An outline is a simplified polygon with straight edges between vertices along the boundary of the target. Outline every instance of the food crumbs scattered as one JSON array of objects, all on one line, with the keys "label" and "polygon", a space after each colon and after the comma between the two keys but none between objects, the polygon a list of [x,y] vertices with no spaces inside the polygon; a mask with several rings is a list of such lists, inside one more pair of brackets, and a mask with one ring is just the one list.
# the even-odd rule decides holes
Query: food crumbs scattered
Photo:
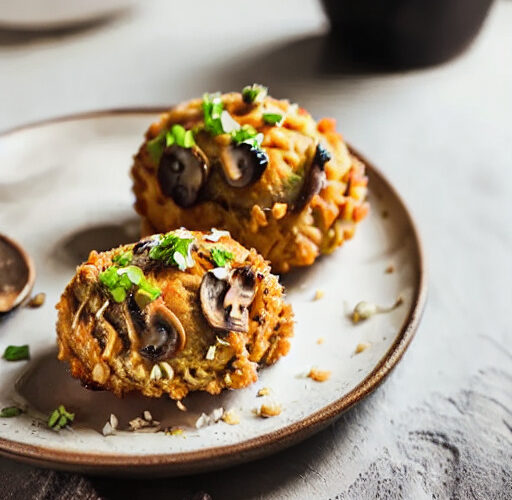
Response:
[{"label": "food crumbs scattered", "polygon": [[364,351],[372,345],[368,342],[362,342],[358,344],[357,345],[355,351],[356,354],[358,354]]},{"label": "food crumbs scattered", "polygon": [[318,338],[316,343],[320,345],[323,344],[325,339],[323,337],[319,337],[321,338]]},{"label": "food crumbs scattered", "polygon": [[391,265],[389,266],[385,269],[385,273],[388,274],[394,273],[395,269],[393,265]]},{"label": "food crumbs scattered", "polygon": [[315,381],[319,382],[323,382],[328,380],[329,379],[331,375],[331,371],[325,370],[321,370],[314,368],[312,368],[308,374],[308,377]]},{"label": "food crumbs scattered", "polygon": [[386,210],[383,210],[381,213],[382,218],[386,219],[387,217],[388,219],[389,214],[390,213]]},{"label": "food crumbs scattered", "polygon": [[232,409],[230,410],[225,412],[222,417],[222,420],[226,423],[230,425],[236,425],[240,423],[240,418],[236,411]]},{"label": "food crumbs scattered", "polygon": [[196,420],[195,424],[196,430],[216,423],[223,417],[224,413],[224,409],[220,407],[220,408],[215,409],[208,415],[203,412],[197,420]]},{"label": "food crumbs scattered", "polygon": [[281,405],[280,405],[276,403],[265,403],[263,404],[262,404],[259,410],[258,415],[263,418],[267,418],[280,415],[282,411]]},{"label": "food crumbs scattered", "polygon": [[314,298],[313,300],[317,301],[323,298],[325,294],[325,291],[321,289],[317,289],[315,293]]},{"label": "food crumbs scattered", "polygon": [[46,294],[44,293],[39,293],[30,299],[30,300],[27,305],[32,308],[36,308],[40,307],[44,304],[46,296]]},{"label": "food crumbs scattered", "polygon": [[153,418],[150,412],[146,410],[143,413],[143,417],[137,417],[129,422],[129,430],[136,432],[150,432],[157,433],[160,429],[160,422],[153,419]]},{"label": "food crumbs scattered", "polygon": [[175,402],[177,406],[180,411],[186,412],[187,410],[186,406],[179,400]]},{"label": "food crumbs scattered", "polygon": [[386,313],[392,311],[403,303],[402,297],[399,297],[391,307],[381,307],[373,303],[364,301],[359,302],[355,307],[351,315],[351,318],[354,324],[358,323],[360,321],[368,319],[376,314]]},{"label": "food crumbs scattered", "polygon": [[117,430],[118,425],[118,421],[117,417],[113,414],[111,414],[110,417],[109,421],[107,421],[102,430],[103,435],[105,436],[114,435],[116,430]]},{"label": "food crumbs scattered", "polygon": [[265,388],[262,388],[258,391],[257,396],[258,397],[266,396],[270,394],[270,389],[267,387],[263,387]]}]

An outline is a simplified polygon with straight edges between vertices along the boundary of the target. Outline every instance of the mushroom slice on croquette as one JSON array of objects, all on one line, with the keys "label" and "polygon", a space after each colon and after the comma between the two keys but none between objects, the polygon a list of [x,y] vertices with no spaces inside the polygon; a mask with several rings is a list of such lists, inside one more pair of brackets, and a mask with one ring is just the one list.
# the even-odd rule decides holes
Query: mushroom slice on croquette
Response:
[{"label": "mushroom slice on croquette", "polygon": [[246,387],[257,380],[259,367],[272,364],[288,352],[293,331],[293,316],[291,308],[284,300],[284,293],[277,277],[271,274],[268,263],[254,250],[248,250],[234,240],[225,231],[197,232],[181,229],[164,234],[152,235],[136,243],[122,246],[106,252],[91,251],[88,261],[79,266],[57,305],[58,313],[57,333],[60,359],[69,362],[72,375],[80,379],[86,387],[110,390],[119,396],[130,391],[138,391],[147,396],[158,397],[166,394],[179,401],[191,391],[205,391],[216,395],[225,388],[236,389]]},{"label": "mushroom slice on croquette", "polygon": [[368,212],[366,174],[363,162],[352,154],[340,134],[333,119],[325,118],[316,122],[309,113],[295,104],[270,97],[265,87],[255,84],[243,89],[241,93],[211,94],[178,105],[162,115],[159,120],[151,125],[137,154],[132,168],[133,190],[136,196],[135,208],[143,218],[143,231],[147,233],[170,230],[183,226],[196,230],[206,230],[212,227],[230,231],[233,237],[249,248],[254,248],[270,261],[274,272],[284,273],[295,267],[309,266],[322,254],[330,253],[353,235],[357,224]]}]

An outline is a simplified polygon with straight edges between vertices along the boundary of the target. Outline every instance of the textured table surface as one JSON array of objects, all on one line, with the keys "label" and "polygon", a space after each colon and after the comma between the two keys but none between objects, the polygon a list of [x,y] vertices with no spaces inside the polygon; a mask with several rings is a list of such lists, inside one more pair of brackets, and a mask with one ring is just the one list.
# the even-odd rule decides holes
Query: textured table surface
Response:
[{"label": "textured table surface", "polygon": [[404,73],[355,73],[324,57],[325,19],[316,1],[259,1],[256,9],[237,1],[214,2],[154,0],[111,22],[81,30],[43,35],[0,31],[0,130],[43,118],[92,109],[171,103],[209,91],[235,89],[256,80],[269,85],[273,94],[296,100],[317,116],[335,116],[346,138],[373,159],[396,185],[412,209],[424,238],[430,273],[430,295],[423,321],[407,354],[385,383],[372,395],[323,432],[294,448],[265,459],[229,470],[192,477],[146,480],[101,479],[38,470],[0,458],[0,498],[188,498],[203,491],[215,498],[512,498],[512,272],[512,1],[497,1],[479,38],[461,58],[440,67]]}]

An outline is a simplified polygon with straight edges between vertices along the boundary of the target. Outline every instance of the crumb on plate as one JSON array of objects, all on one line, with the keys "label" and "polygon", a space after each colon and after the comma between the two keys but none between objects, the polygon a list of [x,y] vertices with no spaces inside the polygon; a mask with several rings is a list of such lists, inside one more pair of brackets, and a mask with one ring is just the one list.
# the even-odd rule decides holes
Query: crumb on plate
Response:
[{"label": "crumb on plate", "polygon": [[311,368],[311,369],[308,374],[308,377],[315,381],[319,382],[323,382],[328,380],[329,379],[331,375],[331,371],[327,370],[320,370],[316,368]]},{"label": "crumb on plate", "polygon": [[222,420],[226,423],[230,425],[236,425],[240,423],[240,418],[238,414],[235,410],[232,409],[225,412],[224,413],[222,417]]},{"label": "crumb on plate", "polygon": [[370,347],[372,345],[368,342],[362,342],[358,344],[357,345],[355,351],[356,354],[358,354],[364,351]]},{"label": "crumb on plate", "polygon": [[259,416],[263,418],[267,418],[280,415],[282,411],[282,406],[276,403],[263,403],[260,408],[258,414]]}]

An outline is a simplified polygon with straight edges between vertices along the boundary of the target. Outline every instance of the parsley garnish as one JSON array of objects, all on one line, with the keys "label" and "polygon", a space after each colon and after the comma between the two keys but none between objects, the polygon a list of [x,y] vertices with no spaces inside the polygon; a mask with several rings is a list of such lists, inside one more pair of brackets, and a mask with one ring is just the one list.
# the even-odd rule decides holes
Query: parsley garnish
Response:
[{"label": "parsley garnish", "polygon": [[268,88],[259,84],[254,84],[243,88],[242,93],[243,101],[247,103],[261,102],[266,97],[268,92]]},{"label": "parsley garnish", "polygon": [[17,407],[5,407],[7,408],[3,408],[0,412],[0,417],[3,418],[9,418],[16,417],[23,413],[23,410]]},{"label": "parsley garnish", "polygon": [[227,265],[230,261],[234,259],[234,255],[230,252],[220,247],[213,247],[210,252],[212,259],[218,267],[223,267]]},{"label": "parsley garnish", "polygon": [[156,260],[160,260],[164,262],[168,265],[174,265],[183,271],[188,267],[192,267],[194,263],[190,254],[191,245],[195,239],[191,238],[182,238],[171,232],[162,236],[158,244],[152,247],[149,252],[149,258]]},{"label": "parsley garnish", "polygon": [[112,259],[114,263],[118,264],[120,266],[127,266],[132,261],[133,255],[133,251],[129,250],[116,255]]},{"label": "parsley garnish", "polygon": [[204,125],[207,132],[214,136],[219,135],[224,133],[224,131],[221,120],[221,114],[223,110],[223,104],[219,93],[211,94],[205,93],[203,96],[203,105],[202,103],[204,118]]},{"label": "parsley garnish", "polygon": [[138,290],[143,290],[149,297],[152,301],[159,297],[161,293],[160,289],[153,285],[146,279],[142,270],[138,267],[133,265],[124,267],[119,267],[114,265],[108,268],[99,275],[99,281],[106,286],[114,300],[119,303],[124,301],[132,286],[137,286]]},{"label": "parsley garnish", "polygon": [[29,345],[23,345],[19,346],[9,345],[5,350],[3,356],[4,360],[10,361],[29,360],[30,358],[29,349]]},{"label": "parsley garnish", "polygon": [[74,421],[75,414],[67,411],[63,405],[59,405],[59,407],[52,412],[49,416],[47,424],[51,428],[55,430],[60,430],[60,429],[69,425]]},{"label": "parsley garnish", "polygon": [[273,125],[277,125],[281,123],[283,119],[283,115],[278,113],[264,113],[263,116],[263,120],[266,124]]},{"label": "parsley garnish", "polygon": [[250,125],[243,125],[240,129],[232,132],[231,135],[232,140],[235,144],[246,143],[259,150],[264,137],[263,134],[259,133],[255,128]]},{"label": "parsley garnish", "polygon": [[166,146],[170,146],[174,144],[180,147],[186,148],[190,148],[196,144],[194,139],[194,135],[192,130],[186,130],[182,125],[176,124],[172,126],[171,130],[166,133]]},{"label": "parsley garnish", "polygon": [[148,141],[146,145],[147,150],[153,162],[158,164],[165,148],[174,144],[184,148],[190,148],[195,145],[194,134],[192,130],[186,130],[182,125],[176,124],[171,127],[171,130],[162,130],[155,138]]}]

